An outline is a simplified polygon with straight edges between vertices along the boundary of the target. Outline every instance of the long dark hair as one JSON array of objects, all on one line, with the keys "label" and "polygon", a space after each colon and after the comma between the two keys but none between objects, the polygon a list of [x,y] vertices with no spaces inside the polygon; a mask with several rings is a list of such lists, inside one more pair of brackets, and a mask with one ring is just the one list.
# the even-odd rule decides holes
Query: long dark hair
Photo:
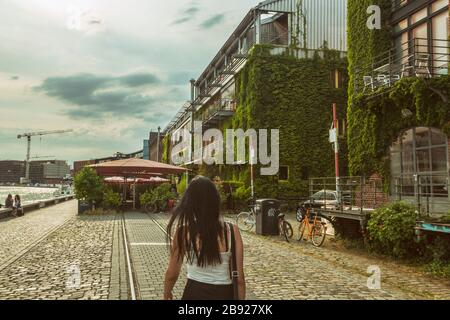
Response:
[{"label": "long dark hair", "polygon": [[20,203],[21,199],[19,195],[16,195],[14,199],[15,201],[19,201]]},{"label": "long dark hair", "polygon": [[[171,243],[170,236],[176,234],[175,242],[178,248],[178,259],[182,259],[186,257],[189,263],[193,263],[195,257],[197,260],[198,266],[203,267],[209,265],[216,265],[222,263],[218,239],[223,239],[223,227],[220,217],[220,195],[215,185],[210,179],[200,176],[198,176],[191,181],[178,207],[175,209],[167,227],[168,242]],[[196,244],[199,239],[200,249]]]}]

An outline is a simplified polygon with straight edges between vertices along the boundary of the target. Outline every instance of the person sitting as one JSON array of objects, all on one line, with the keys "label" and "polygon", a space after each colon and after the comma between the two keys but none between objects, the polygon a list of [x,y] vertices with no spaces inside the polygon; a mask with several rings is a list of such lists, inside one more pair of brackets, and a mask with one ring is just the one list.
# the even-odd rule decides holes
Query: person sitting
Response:
[{"label": "person sitting", "polygon": [[6,199],[5,202],[5,208],[8,209],[12,209],[12,215],[15,216],[16,216],[16,213],[14,209],[14,203],[13,198],[11,194],[9,194]]},{"label": "person sitting", "polygon": [[16,195],[14,198],[14,202],[13,207],[16,213],[16,215],[21,216],[23,216],[23,209],[21,205],[21,199],[19,195]]}]

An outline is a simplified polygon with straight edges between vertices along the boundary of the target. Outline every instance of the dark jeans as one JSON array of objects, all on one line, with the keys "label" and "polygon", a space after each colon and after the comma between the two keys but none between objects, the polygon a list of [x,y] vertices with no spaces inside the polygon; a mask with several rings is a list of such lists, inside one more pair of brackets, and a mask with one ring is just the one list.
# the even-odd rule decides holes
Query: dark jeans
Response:
[{"label": "dark jeans", "polygon": [[233,300],[234,296],[233,285],[217,285],[207,284],[188,279],[183,295],[182,300]]}]

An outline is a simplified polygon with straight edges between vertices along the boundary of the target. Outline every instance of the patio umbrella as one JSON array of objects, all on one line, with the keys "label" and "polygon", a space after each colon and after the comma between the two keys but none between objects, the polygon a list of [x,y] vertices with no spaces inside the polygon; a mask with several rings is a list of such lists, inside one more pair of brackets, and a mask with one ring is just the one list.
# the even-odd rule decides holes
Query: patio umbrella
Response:
[{"label": "patio umbrella", "polygon": [[121,184],[125,183],[130,184],[134,183],[139,184],[158,184],[167,183],[171,181],[168,179],[163,178],[159,177],[141,178],[135,178],[137,179],[129,178],[125,179],[124,177],[109,177],[104,179],[105,182],[113,184]]},{"label": "patio umbrella", "polygon": [[113,174],[119,176],[132,176],[150,174],[177,174],[186,172],[188,169],[180,167],[148,160],[133,158],[131,159],[127,159],[112,161],[88,166],[95,169],[99,175],[103,175],[110,176]]},{"label": "patio umbrella", "polygon": [[[137,177],[144,178],[149,176],[173,174],[179,174],[188,171],[186,168],[179,167],[163,163],[141,159],[134,158],[130,159],[126,159],[107,162],[88,166],[92,168],[101,176],[107,177],[116,176],[123,177],[124,180],[132,176],[136,182]],[[133,196],[133,208],[135,208],[136,196],[134,187]],[[124,183],[124,198],[125,200],[126,188],[127,183]]]}]

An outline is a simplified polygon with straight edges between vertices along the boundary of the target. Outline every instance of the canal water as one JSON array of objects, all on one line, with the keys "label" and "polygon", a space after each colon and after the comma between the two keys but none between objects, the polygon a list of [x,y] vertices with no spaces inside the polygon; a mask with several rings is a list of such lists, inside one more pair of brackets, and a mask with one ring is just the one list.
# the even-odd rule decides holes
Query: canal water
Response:
[{"label": "canal water", "polygon": [[49,188],[29,187],[25,187],[9,186],[7,187],[0,187],[0,202],[3,206],[6,198],[10,193],[14,197],[17,193],[21,198],[23,204],[32,203],[37,201],[48,200],[56,197],[57,196],[61,196],[60,188]]}]

